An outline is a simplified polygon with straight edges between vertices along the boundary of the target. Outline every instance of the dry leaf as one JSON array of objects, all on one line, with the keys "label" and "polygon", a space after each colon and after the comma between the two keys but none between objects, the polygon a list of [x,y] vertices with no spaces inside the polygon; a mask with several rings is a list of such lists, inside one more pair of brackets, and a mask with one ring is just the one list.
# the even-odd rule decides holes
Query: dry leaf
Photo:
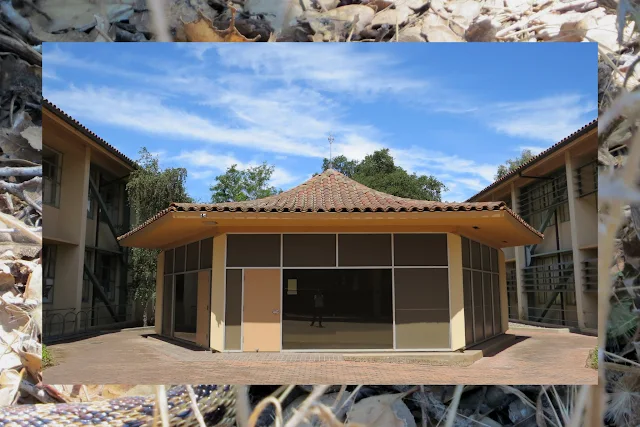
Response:
[{"label": "dry leaf", "polygon": [[196,21],[189,23],[184,23],[184,30],[187,41],[192,42],[254,42],[259,39],[260,35],[253,39],[249,39],[242,35],[235,27],[235,9],[231,7],[231,19],[228,29],[221,31],[216,29],[213,25],[212,21],[207,18],[200,12],[201,17]]},{"label": "dry leaf", "polygon": [[0,406],[7,406],[13,404],[16,398],[18,392],[21,379],[20,375],[17,370],[11,369],[7,369],[0,372]]},{"label": "dry leaf", "polygon": [[400,400],[408,393],[398,393],[369,397],[361,400],[353,406],[352,410],[349,412],[347,425],[352,427],[356,424],[365,425],[369,427],[416,427],[415,420],[408,407]]},{"label": "dry leaf", "polygon": [[42,369],[42,357],[41,353],[39,354],[24,351],[19,353],[21,358],[23,367],[35,378],[39,376]]}]

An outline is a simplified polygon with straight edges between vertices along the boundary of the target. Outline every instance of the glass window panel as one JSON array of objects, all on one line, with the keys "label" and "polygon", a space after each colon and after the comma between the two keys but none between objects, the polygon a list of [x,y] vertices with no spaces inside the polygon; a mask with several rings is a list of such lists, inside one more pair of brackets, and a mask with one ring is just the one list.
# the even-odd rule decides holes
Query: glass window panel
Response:
[{"label": "glass window panel", "polygon": [[470,242],[468,238],[462,237],[462,249],[463,267],[468,268],[472,267],[471,266],[470,255]]},{"label": "glass window panel", "polygon": [[478,270],[482,269],[481,254],[481,246],[478,242],[472,241],[471,242],[471,254],[472,268],[474,269],[478,269]]},{"label": "glass window panel", "polygon": [[164,275],[163,292],[163,298],[162,321],[162,333],[167,336],[172,336],[172,321],[173,299],[173,275]]},{"label": "glass window panel", "polygon": [[174,337],[196,343],[197,308],[198,276],[196,272],[191,273],[176,275],[175,294],[174,325]]},{"label": "glass window panel", "polygon": [[336,234],[285,234],[283,237],[283,265],[287,267],[336,267]]},{"label": "glass window panel", "polygon": [[174,264],[174,250],[172,249],[165,251],[164,272],[164,274],[169,274],[173,273]]},{"label": "glass window panel", "polygon": [[394,265],[399,266],[447,266],[448,257],[447,250],[447,234],[394,234]]},{"label": "glass window panel", "polygon": [[182,246],[175,249],[175,273],[180,273],[185,271],[185,265],[186,247]]},{"label": "glass window panel", "polygon": [[193,271],[199,269],[199,242],[194,242],[187,245],[187,252],[186,271]]},{"label": "glass window panel", "polygon": [[[393,349],[392,283],[391,269],[328,269],[324,270],[304,269],[284,269],[283,274],[283,304],[282,319],[283,349]],[[285,289],[290,279],[297,279],[297,294],[288,294]]]},{"label": "glass window panel", "polygon": [[278,234],[231,234],[227,236],[227,267],[280,267],[280,242],[281,236]]},{"label": "glass window panel", "polygon": [[391,234],[338,234],[338,253],[340,266],[391,266]]},{"label": "glass window panel", "polygon": [[487,245],[482,245],[482,270],[485,271],[490,271],[491,267],[490,258],[490,249]]},{"label": "glass window panel", "polygon": [[201,241],[200,254],[200,269],[208,269],[212,268],[213,248],[213,238],[208,238]]}]

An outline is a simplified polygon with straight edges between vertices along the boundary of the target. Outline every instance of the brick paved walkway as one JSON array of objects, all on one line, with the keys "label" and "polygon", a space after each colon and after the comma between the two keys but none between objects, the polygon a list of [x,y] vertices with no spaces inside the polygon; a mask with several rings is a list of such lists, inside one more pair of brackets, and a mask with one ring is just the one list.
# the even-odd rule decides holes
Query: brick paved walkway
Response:
[{"label": "brick paved walkway", "polygon": [[411,363],[345,361],[341,354],[317,353],[215,353],[188,349],[165,341],[142,335],[153,333],[151,329],[137,329],[110,333],[74,342],[48,346],[57,364],[44,370],[44,381],[49,384],[203,384],[207,383],[248,384],[562,384],[597,384],[597,371],[584,367],[589,350],[595,347],[597,338],[569,333],[563,334],[521,329],[510,332],[520,337],[515,344],[493,356],[484,358],[467,367],[439,366]]}]

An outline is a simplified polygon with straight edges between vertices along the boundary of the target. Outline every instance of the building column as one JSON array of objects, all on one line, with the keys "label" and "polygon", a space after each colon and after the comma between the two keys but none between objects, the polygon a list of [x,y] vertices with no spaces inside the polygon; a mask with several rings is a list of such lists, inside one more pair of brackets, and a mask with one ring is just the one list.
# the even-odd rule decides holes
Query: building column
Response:
[{"label": "building column", "polygon": [[570,151],[565,151],[565,162],[568,202],[570,217],[571,238],[574,274],[574,282],[578,325],[580,329],[586,328],[585,321],[585,295],[583,283],[582,269],[581,268],[584,258],[579,248],[578,235],[583,214],[582,210],[576,209],[576,195],[574,179],[573,180],[574,171]]},{"label": "building column", "polygon": [[220,351],[224,351],[224,338],[225,326],[224,313],[225,309],[226,269],[226,253],[227,235],[223,234],[218,236],[214,236],[213,243],[212,280],[211,291],[211,311],[210,346],[213,350]]},{"label": "building column", "polygon": [[[528,306],[527,295],[525,291],[522,270],[526,266],[525,255],[525,246],[519,246],[514,248],[515,258],[516,281],[517,301],[517,318],[520,320],[526,320],[528,317]],[[519,203],[520,189],[515,187],[514,183],[511,183],[511,199],[512,209],[514,212],[519,214]],[[501,250],[502,254],[502,262],[504,262],[504,254]],[[505,281],[506,279],[506,270],[505,272]]]},{"label": "building column", "polygon": [[449,271],[449,286],[450,346],[452,350],[457,350],[463,348],[466,344],[464,301],[462,254],[462,240],[461,236],[447,232],[448,267]]},{"label": "building column", "polygon": [[161,251],[158,255],[157,260],[156,288],[155,315],[155,321],[154,328],[156,334],[161,335],[162,333],[163,300],[164,290],[164,280],[163,282],[164,274],[164,267],[165,251]]}]

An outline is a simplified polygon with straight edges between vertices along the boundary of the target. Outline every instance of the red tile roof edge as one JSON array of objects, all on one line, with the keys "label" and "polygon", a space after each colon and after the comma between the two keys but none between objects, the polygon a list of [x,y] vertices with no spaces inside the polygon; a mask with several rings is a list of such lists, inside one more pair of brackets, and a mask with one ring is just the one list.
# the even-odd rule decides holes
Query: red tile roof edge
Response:
[{"label": "red tile roof edge", "polygon": [[467,202],[472,202],[480,196],[493,188],[515,176],[528,167],[541,160],[564,146],[568,144],[592,130],[597,128],[598,119],[596,118],[576,131],[537,155],[522,165],[483,189],[468,199]]},{"label": "red tile roof edge", "polygon": [[505,211],[526,227],[530,231],[543,239],[544,235],[538,231],[529,224],[521,217],[510,209],[505,202],[489,202],[453,203],[433,202],[434,206],[430,208],[421,207],[394,209],[390,207],[386,208],[370,209],[336,209],[329,211],[315,210],[295,210],[249,206],[244,208],[227,207],[225,203],[211,204],[171,203],[169,207],[161,211],[143,223],[118,238],[120,240],[127,238],[151,224],[167,214],[173,212],[215,212],[272,213],[336,213],[359,212],[379,212],[383,213],[396,212],[443,212],[466,211]]},{"label": "red tile roof edge", "polygon": [[42,104],[43,108],[47,108],[60,118],[69,124],[89,138],[126,163],[133,168],[137,168],[136,162],[128,157],[106,141],[90,130],[50,101],[44,98],[43,97]]}]

